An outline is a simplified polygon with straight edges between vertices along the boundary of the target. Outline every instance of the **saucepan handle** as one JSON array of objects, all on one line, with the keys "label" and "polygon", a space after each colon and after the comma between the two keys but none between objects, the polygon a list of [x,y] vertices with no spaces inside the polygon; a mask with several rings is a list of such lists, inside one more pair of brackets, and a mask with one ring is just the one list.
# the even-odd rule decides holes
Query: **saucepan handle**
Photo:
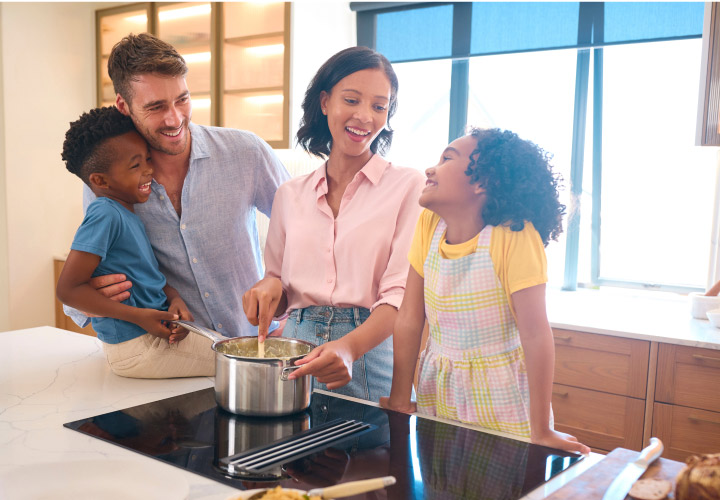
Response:
[{"label": "saucepan handle", "polygon": [[193,322],[188,321],[184,320],[175,320],[170,322],[179,326],[183,327],[192,332],[201,335],[210,339],[216,342],[221,341],[227,339],[223,335],[211,329],[202,326]]},{"label": "saucepan handle", "polygon": [[293,372],[300,368],[300,366],[290,366],[288,367],[284,367],[281,372],[280,380],[283,381],[289,381],[288,376]]}]

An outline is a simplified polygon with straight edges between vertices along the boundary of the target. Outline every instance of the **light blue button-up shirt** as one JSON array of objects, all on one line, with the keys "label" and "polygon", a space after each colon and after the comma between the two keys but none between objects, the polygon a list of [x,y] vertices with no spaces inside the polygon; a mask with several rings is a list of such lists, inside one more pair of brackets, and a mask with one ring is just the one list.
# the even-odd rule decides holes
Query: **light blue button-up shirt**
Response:
[{"label": "light blue button-up shirt", "polygon": [[[246,320],[242,305],[242,294],[263,276],[255,209],[269,216],[277,187],[288,179],[289,175],[268,144],[251,132],[227,128],[201,126],[190,123],[191,145],[190,165],[183,185],[181,217],[177,214],[163,186],[153,179],[151,195],[146,203],[135,205],[135,211],[144,224],[161,271],[187,304],[197,323],[214,329],[226,336],[257,335],[257,329]],[[80,325],[86,324],[88,319],[67,307],[66,312]],[[85,185],[84,206],[94,199],[93,193]]]}]

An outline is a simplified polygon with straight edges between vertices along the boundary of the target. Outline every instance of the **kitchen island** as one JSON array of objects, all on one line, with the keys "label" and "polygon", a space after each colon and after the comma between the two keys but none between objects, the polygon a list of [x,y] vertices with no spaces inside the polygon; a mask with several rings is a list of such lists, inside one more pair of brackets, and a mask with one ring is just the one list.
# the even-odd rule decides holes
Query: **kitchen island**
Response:
[{"label": "kitchen island", "polygon": [[[205,394],[215,384],[212,378],[148,380],[128,379],[116,376],[108,368],[99,341],[95,338],[50,327],[42,327],[0,333],[0,498],[5,487],[22,477],[31,477],[42,483],[55,470],[53,487],[60,493],[74,483],[100,481],[104,474],[117,482],[116,489],[131,491],[138,486],[133,479],[135,474],[147,488],[159,480],[166,484],[166,490],[184,493],[189,499],[224,500],[239,490],[196,473],[185,471],[131,450],[133,446],[122,447],[64,427],[66,423],[191,393]],[[523,497],[530,500],[543,498],[602,459],[600,455],[592,454]],[[346,475],[341,481],[357,479]]]}]

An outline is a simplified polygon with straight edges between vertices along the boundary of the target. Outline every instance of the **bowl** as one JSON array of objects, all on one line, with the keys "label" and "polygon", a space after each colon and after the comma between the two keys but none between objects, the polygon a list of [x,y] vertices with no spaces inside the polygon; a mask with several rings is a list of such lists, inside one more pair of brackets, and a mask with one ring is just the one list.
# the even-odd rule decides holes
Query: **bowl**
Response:
[{"label": "bowl", "polygon": [[717,328],[720,328],[720,308],[719,308],[708,311],[707,314],[706,312],[707,317],[712,325]]},{"label": "bowl", "polygon": [[707,312],[716,309],[720,309],[720,296],[707,296],[700,292],[694,292],[689,294],[692,316],[698,319],[708,319]]}]

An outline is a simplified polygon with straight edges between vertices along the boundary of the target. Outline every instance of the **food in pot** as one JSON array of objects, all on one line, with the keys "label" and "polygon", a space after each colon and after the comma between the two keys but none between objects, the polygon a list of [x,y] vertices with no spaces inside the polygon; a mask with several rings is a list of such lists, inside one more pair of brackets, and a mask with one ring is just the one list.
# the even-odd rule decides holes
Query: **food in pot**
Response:
[{"label": "food in pot", "polygon": [[[264,358],[286,359],[306,355],[312,350],[311,346],[304,344],[284,341],[281,339],[273,339],[267,338],[264,343]],[[259,352],[257,339],[243,339],[239,341],[225,342],[216,347],[217,352],[237,357],[244,357],[255,358],[259,357]]]},{"label": "food in pot", "polygon": [[687,458],[685,467],[678,473],[675,495],[676,500],[708,500],[720,498],[720,453],[715,454],[694,455]]},{"label": "food in pot", "polygon": [[636,500],[661,500],[665,499],[672,489],[672,484],[670,481],[659,479],[642,479],[635,482],[628,494],[632,498]]}]

